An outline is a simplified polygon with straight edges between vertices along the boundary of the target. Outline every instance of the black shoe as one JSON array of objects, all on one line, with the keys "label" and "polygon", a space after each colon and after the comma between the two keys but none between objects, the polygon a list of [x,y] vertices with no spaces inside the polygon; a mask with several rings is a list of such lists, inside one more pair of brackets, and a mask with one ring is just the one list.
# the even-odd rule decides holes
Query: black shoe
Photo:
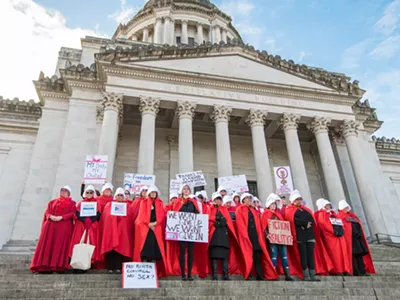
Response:
[{"label": "black shoe", "polygon": [[315,276],[316,274],[315,270],[309,270],[310,277],[311,281],[318,282],[322,281]]},{"label": "black shoe", "polygon": [[265,278],[258,275],[257,274],[256,280],[259,281],[266,281],[266,279]]},{"label": "black shoe", "polygon": [[311,281],[310,274],[309,270],[308,269],[304,269],[306,270],[303,270],[304,281]]},{"label": "black shoe", "polygon": [[294,281],[294,279],[290,276],[290,272],[289,267],[285,267],[284,270],[285,277],[285,281]]},{"label": "black shoe", "polygon": [[190,275],[187,277],[187,281],[194,281],[194,278]]},{"label": "black shoe", "polygon": [[182,275],[182,281],[187,281],[188,280],[186,276],[187,275]]},{"label": "black shoe", "polygon": [[251,273],[246,280],[248,281],[252,281],[254,279]]}]

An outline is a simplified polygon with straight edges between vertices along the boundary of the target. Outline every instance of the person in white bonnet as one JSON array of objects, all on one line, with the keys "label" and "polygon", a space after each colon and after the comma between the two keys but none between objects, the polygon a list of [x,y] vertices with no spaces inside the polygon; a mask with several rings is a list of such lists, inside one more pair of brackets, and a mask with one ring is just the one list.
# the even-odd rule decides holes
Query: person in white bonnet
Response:
[{"label": "person in white bonnet", "polygon": [[141,202],[147,198],[148,186],[143,186],[140,188],[139,195],[140,197],[132,202],[133,213],[133,217],[134,221],[135,221],[139,213],[140,206]]},{"label": "person in white bonnet", "polygon": [[102,213],[104,208],[106,204],[113,200],[113,194],[112,196],[113,190],[113,186],[111,183],[108,183],[104,184],[101,190],[101,194],[100,196],[96,198],[98,204],[100,208],[100,212]]},{"label": "person in white bonnet", "polygon": [[232,196],[233,201],[234,201],[236,207],[239,207],[241,205],[240,200],[240,195],[237,193],[233,193]]},{"label": "person in white bonnet", "polygon": [[200,192],[196,192],[195,197],[196,201],[197,200],[200,211],[199,213],[202,214],[208,214],[207,196],[207,195],[206,191],[198,191]]},{"label": "person in white bonnet", "polygon": [[227,191],[225,187],[221,186],[219,186],[217,190],[217,193],[221,195],[223,198],[226,194],[227,196]]}]

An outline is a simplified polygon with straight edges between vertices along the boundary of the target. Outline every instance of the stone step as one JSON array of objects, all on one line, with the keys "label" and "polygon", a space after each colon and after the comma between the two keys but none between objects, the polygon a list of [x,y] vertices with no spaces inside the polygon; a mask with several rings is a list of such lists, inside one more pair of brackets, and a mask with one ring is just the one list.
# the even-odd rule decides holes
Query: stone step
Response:
[{"label": "stone step", "polygon": [[[263,295],[255,296],[250,299],[255,300],[399,300],[395,297],[386,297],[364,296],[298,296]],[[243,300],[243,296],[189,296],[179,295],[181,296],[176,296],[168,297],[170,296],[154,297],[134,297],[130,296],[126,297],[118,297],[118,300]],[[3,300],[36,300],[39,298],[27,298],[6,298]],[[40,300],[61,300],[60,298],[42,297],[41,296]],[[97,297],[79,297],[79,299],[86,300],[97,300]],[[62,300],[74,299],[76,298],[67,298],[63,297]]]}]

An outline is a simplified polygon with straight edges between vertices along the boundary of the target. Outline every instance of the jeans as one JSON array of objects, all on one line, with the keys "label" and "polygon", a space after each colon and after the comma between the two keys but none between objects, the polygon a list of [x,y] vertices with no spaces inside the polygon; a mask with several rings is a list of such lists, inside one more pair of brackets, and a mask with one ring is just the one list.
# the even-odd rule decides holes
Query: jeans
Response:
[{"label": "jeans", "polygon": [[280,257],[282,261],[282,266],[285,268],[289,266],[288,261],[287,253],[287,249],[286,245],[272,244],[270,244],[270,254],[272,262],[275,268],[276,266],[277,268],[278,256],[278,252],[280,256]]}]

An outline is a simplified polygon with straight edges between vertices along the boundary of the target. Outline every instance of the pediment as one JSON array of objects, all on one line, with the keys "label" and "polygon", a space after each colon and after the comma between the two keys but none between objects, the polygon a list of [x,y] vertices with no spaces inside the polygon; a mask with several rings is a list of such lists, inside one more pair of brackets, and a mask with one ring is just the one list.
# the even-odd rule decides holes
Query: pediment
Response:
[{"label": "pediment", "polygon": [[167,69],[207,75],[219,76],[225,78],[237,79],[242,80],[275,84],[285,86],[292,86],[311,89],[315,89],[329,91],[335,90],[325,86],[273,68],[256,61],[247,58],[240,55],[226,55],[224,56],[219,56],[192,58],[181,58],[160,60],[138,61],[134,62],[135,65],[139,65],[163,69]]}]

